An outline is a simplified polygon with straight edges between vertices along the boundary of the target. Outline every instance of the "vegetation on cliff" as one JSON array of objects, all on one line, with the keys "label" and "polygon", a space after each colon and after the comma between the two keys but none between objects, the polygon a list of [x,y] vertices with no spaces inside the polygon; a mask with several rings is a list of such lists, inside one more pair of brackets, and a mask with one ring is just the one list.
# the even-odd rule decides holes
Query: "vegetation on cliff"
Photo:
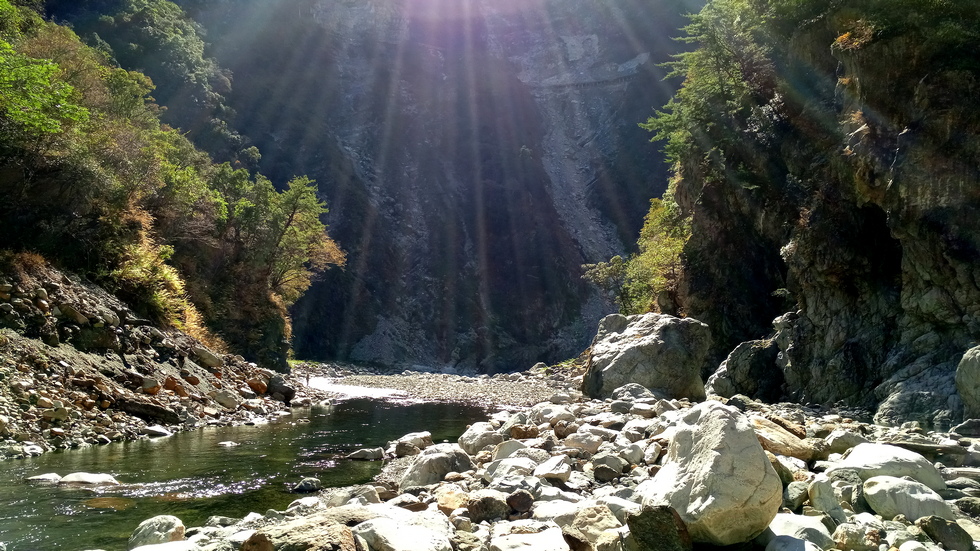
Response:
[{"label": "vegetation on cliff", "polygon": [[86,47],[70,29],[44,20],[33,10],[0,0],[0,191],[5,199],[0,206],[0,221],[5,229],[5,246],[16,251],[35,251],[61,267],[85,274],[125,299],[137,312],[155,322],[191,330],[213,344],[222,339],[233,349],[271,366],[285,367],[283,341],[289,333],[285,307],[302,295],[314,273],[344,262],[344,254],[327,235],[320,217],[327,211],[309,178],[295,178],[280,192],[265,178],[227,164],[215,164],[176,129],[160,123],[160,110],[149,96],[154,84],[146,75],[116,67],[109,51]]}]

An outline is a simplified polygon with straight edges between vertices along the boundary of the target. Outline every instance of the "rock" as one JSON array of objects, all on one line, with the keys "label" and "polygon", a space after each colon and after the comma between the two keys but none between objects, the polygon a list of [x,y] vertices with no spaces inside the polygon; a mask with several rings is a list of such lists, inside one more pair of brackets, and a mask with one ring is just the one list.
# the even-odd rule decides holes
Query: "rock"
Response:
[{"label": "rock", "polygon": [[566,407],[548,402],[535,404],[528,413],[528,419],[535,424],[542,424],[546,423],[553,426],[562,421],[573,422],[577,418]]},{"label": "rock", "polygon": [[364,507],[347,505],[324,510],[283,523],[262,527],[246,540],[241,547],[241,551],[254,551],[332,549],[347,551],[353,551],[355,547],[354,537],[347,525],[355,526],[380,515]]},{"label": "rock", "polygon": [[357,525],[351,530],[355,537],[365,542],[371,551],[453,551],[449,535],[452,531],[448,527],[445,532],[434,530],[429,527],[406,523],[389,518],[376,518]]},{"label": "rock", "polygon": [[507,497],[506,502],[511,509],[519,513],[523,513],[531,510],[534,502],[534,498],[532,494],[525,490],[518,490]]},{"label": "rock", "polygon": [[626,515],[626,521],[632,535],[642,550],[673,551],[691,551],[694,546],[686,526],[676,511],[668,506],[643,506],[639,513]]},{"label": "rock", "polygon": [[899,514],[903,515],[909,519],[916,519],[926,516],[938,516],[945,519],[951,520],[955,519],[952,509],[940,496],[925,485],[919,482],[888,476],[878,476],[867,479],[864,484],[864,492],[865,498],[873,510],[884,518],[890,519]]},{"label": "rock", "polygon": [[712,401],[696,405],[679,417],[674,437],[669,446],[666,459],[661,469],[653,478],[643,482],[636,489],[644,506],[668,505],[676,510],[687,527],[693,541],[721,545],[729,545],[748,541],[760,534],[774,518],[782,501],[782,486],[746,417],[734,408]]},{"label": "rock", "polygon": [[507,477],[517,476],[522,478],[531,474],[537,466],[536,462],[529,458],[523,457],[513,457],[495,461],[487,465],[483,479],[488,482]]},{"label": "rock", "polygon": [[149,401],[151,399],[145,397],[127,396],[119,396],[115,403],[116,407],[125,412],[149,421],[158,422],[174,425],[181,423],[181,419],[176,412],[168,408]]},{"label": "rock", "polygon": [[964,409],[964,418],[980,418],[980,346],[976,346],[966,351],[956,368],[955,377],[956,388],[963,403]]},{"label": "rock", "polygon": [[402,443],[402,442],[410,444],[421,450],[433,445],[432,434],[428,431],[424,431],[420,432],[410,433],[403,436],[396,441],[396,443]]},{"label": "rock", "polygon": [[980,518],[980,498],[974,497],[964,497],[955,500],[955,503],[962,512],[974,518]]},{"label": "rock", "polygon": [[347,455],[347,459],[373,461],[382,459],[384,456],[384,448],[366,448],[364,449],[360,449]]},{"label": "rock", "polygon": [[490,541],[489,551],[571,551],[565,540],[561,529],[553,525],[540,529],[536,527],[530,530],[524,531],[518,523],[510,523],[516,525],[515,532],[492,537]]},{"label": "rock", "polygon": [[492,453],[492,459],[495,460],[504,459],[510,457],[519,450],[526,449],[528,446],[517,440],[506,440],[496,446]]},{"label": "rock", "polygon": [[195,542],[182,540],[163,543],[140,546],[132,549],[131,551],[198,551],[201,549]]},{"label": "rock", "polygon": [[812,460],[816,450],[805,441],[769,419],[756,415],[751,415],[750,420],[763,449],[779,455],[794,457],[808,462]]},{"label": "rock", "polygon": [[118,485],[119,483],[112,475],[103,473],[97,473],[75,472],[67,475],[60,479],[60,484],[102,485]]},{"label": "rock", "polygon": [[312,477],[304,478],[292,488],[292,491],[296,493],[309,493],[318,491],[323,487],[319,479]]},{"label": "rock", "polygon": [[211,394],[212,399],[224,408],[231,409],[237,409],[240,404],[241,404],[242,400],[241,396],[231,391],[222,389],[215,391]]},{"label": "rock", "polygon": [[851,521],[838,525],[832,537],[838,549],[853,551],[879,551],[879,547],[885,540],[885,530],[881,522],[869,515],[864,514],[855,516]]},{"label": "rock", "polygon": [[173,435],[173,433],[164,427],[160,425],[155,424],[153,425],[149,425],[143,428],[143,433],[151,437],[167,437]]},{"label": "rock", "polygon": [[38,475],[27,478],[27,481],[35,483],[46,484],[58,484],[62,479],[62,477],[56,473],[44,473],[46,474]]},{"label": "rock", "polygon": [[779,353],[779,349],[774,339],[742,342],[736,347],[709,378],[706,384],[706,393],[730,398],[738,394],[746,395],[752,398],[772,403],[777,401],[780,397],[783,380],[776,366],[776,359]]},{"label": "rock", "polygon": [[469,516],[473,523],[478,523],[484,521],[492,521],[506,518],[510,510],[506,500],[508,495],[492,489],[482,489],[471,493],[466,500],[465,508],[469,511]]},{"label": "rock", "polygon": [[581,508],[576,514],[571,524],[563,529],[566,538],[574,538],[577,542],[593,547],[604,531],[618,528],[621,524],[606,505],[595,505]]},{"label": "rock", "polygon": [[250,389],[258,395],[263,395],[267,393],[268,387],[266,382],[260,378],[249,378],[246,382]]},{"label": "rock", "polygon": [[800,510],[803,506],[804,502],[809,498],[808,491],[808,483],[801,481],[792,481],[784,488],[783,497],[783,507],[795,512]]},{"label": "rock", "polygon": [[486,422],[478,422],[473,424],[459,437],[458,442],[461,448],[468,454],[473,455],[485,448],[489,446],[494,446],[504,441],[503,436],[496,431],[490,423]]},{"label": "rock", "polygon": [[602,438],[591,433],[578,431],[568,435],[564,441],[564,445],[568,447],[582,450],[592,454],[596,453],[603,442]]},{"label": "rock", "polygon": [[707,325],[690,318],[678,318],[661,314],[650,313],[627,317],[616,314],[608,316],[600,322],[598,333],[593,341],[582,386],[583,393],[594,398],[609,397],[614,390],[628,383],[636,383],[668,398],[689,398],[693,400],[704,400],[705,393],[700,374],[710,345],[710,334]]},{"label": "rock", "polygon": [[167,515],[160,515],[146,520],[139,524],[128,540],[128,548],[131,549],[142,546],[184,540],[185,527],[178,517]]},{"label": "rock", "polygon": [[615,400],[626,400],[631,402],[643,398],[653,398],[657,397],[647,388],[642,385],[635,383],[629,383],[617,388],[611,393],[611,397]]},{"label": "rock", "polygon": [[829,435],[824,438],[824,455],[835,453],[842,454],[851,449],[861,444],[869,442],[867,438],[856,432],[843,429],[835,429]]},{"label": "rock", "polygon": [[195,356],[195,359],[203,365],[212,368],[219,368],[224,366],[224,360],[204,346],[194,346],[192,350]]},{"label": "rock", "polygon": [[285,378],[280,374],[274,374],[269,381],[267,389],[267,394],[275,399],[282,401],[288,405],[295,396],[297,391],[291,386],[287,384]]},{"label": "rock", "polygon": [[826,471],[828,475],[836,469],[854,469],[863,480],[878,476],[886,476],[897,477],[908,476],[937,491],[944,490],[946,486],[942,476],[933,464],[920,454],[895,446],[883,444],[866,443],[854,447],[849,454]]},{"label": "rock", "polygon": [[159,393],[162,388],[161,382],[155,378],[147,377],[143,379],[142,385],[142,389],[143,393],[151,395],[155,395]]},{"label": "rock", "polygon": [[772,539],[765,548],[765,551],[820,551],[824,549],[808,541],[790,536],[777,536]]},{"label": "rock", "polygon": [[439,444],[428,447],[420,454],[416,456],[399,481],[399,486],[403,488],[433,484],[441,481],[450,472],[464,472],[472,468],[472,462],[469,456],[456,444]]},{"label": "rock", "polygon": [[519,440],[537,438],[540,434],[539,428],[535,425],[526,425],[520,424],[511,426],[510,429],[509,434],[511,438]]},{"label": "rock", "polygon": [[970,534],[955,522],[936,516],[928,516],[917,519],[915,525],[922,529],[932,540],[942,544],[945,549],[953,551],[974,551],[973,540]]},{"label": "rock", "polygon": [[756,540],[760,543],[768,545],[772,538],[780,536],[789,536],[810,542],[821,549],[830,549],[835,545],[831,534],[818,517],[780,513],[776,515],[766,531]]},{"label": "rock", "polygon": [[837,499],[834,489],[829,479],[826,474],[821,473],[814,478],[810,483],[808,487],[808,494],[811,506],[816,510],[827,514],[838,524],[846,521],[846,515]]},{"label": "rock", "polygon": [[966,420],[958,425],[954,426],[951,430],[951,432],[962,436],[975,438],[980,436],[980,418],[971,418]]},{"label": "rock", "polygon": [[568,457],[564,455],[557,455],[537,466],[533,472],[533,475],[541,478],[558,480],[562,482],[567,482],[572,471]]}]

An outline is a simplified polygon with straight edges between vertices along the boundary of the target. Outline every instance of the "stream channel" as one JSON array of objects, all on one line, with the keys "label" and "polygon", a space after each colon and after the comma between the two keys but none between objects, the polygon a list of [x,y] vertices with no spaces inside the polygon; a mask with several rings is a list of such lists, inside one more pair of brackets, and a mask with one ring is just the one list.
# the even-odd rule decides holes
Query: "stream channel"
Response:
[{"label": "stream channel", "polygon": [[[319,477],[325,488],[365,483],[380,471],[382,462],[349,461],[342,456],[362,447],[379,447],[410,432],[431,431],[434,442],[455,441],[470,423],[487,418],[487,410],[476,406],[456,403],[415,403],[389,399],[359,397],[338,401],[333,406],[298,409],[275,423],[236,427],[211,427],[148,440],[89,447],[0,463],[0,539],[10,551],[87,550],[126,551],[128,537],[141,521],[163,513],[179,517],[187,527],[200,526],[212,515],[242,517],[253,511],[263,514],[269,509],[284,510],[290,502],[302,496],[288,491],[305,476]],[[122,485],[96,488],[75,488],[27,483],[26,478],[52,471],[63,476],[73,472],[100,472],[113,474]],[[222,442],[238,443],[229,447]]]}]

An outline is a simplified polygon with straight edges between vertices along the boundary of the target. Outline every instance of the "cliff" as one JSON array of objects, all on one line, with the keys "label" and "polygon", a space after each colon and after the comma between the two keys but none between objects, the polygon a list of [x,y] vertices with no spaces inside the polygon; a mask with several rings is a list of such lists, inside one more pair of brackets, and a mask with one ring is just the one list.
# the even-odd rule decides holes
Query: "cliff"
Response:
[{"label": "cliff", "polygon": [[625,250],[640,226],[648,198],[663,192],[667,168],[636,123],[673,93],[660,66],[681,46],[672,41],[687,9],[683,2],[588,1],[466,2],[374,0],[355,4],[310,0],[274,10],[262,2],[236,1],[189,9],[208,29],[216,58],[234,74],[235,84],[227,102],[236,109],[235,128],[262,150],[261,170],[277,180],[302,172],[316,179],[330,209],[329,230],[349,255],[346,269],[326,274],[293,309],[295,353],[303,357],[505,370],[573,356],[587,345],[598,319],[611,309],[581,278],[583,263],[600,261]]},{"label": "cliff", "polygon": [[980,235],[976,221],[980,201],[977,81],[976,6],[959,1],[921,16],[885,3],[838,2],[803,13],[776,2],[764,13],[737,2],[712,2],[704,15],[740,8],[745,18],[727,26],[745,53],[732,61],[742,78],[743,101],[734,112],[716,109],[717,120],[735,140],[719,140],[713,152],[692,140],[679,149],[675,200],[692,215],[693,235],[685,251],[687,273],[683,290],[685,311],[713,328],[718,359],[742,341],[769,338],[779,354],[765,376],[776,381],[782,396],[804,403],[858,405],[875,409],[878,422],[895,423],[916,419],[946,425],[963,415],[954,380],[956,366],[965,351],[980,339],[980,286],[977,281]]}]

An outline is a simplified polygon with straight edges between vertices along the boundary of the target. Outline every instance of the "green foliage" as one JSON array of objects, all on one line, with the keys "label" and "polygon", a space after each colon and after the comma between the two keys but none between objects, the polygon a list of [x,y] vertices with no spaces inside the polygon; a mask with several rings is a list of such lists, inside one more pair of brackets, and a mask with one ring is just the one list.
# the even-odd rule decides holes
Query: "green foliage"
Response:
[{"label": "green foliage", "polygon": [[0,115],[6,124],[1,125],[8,131],[12,130],[30,137],[61,132],[66,124],[82,122],[88,118],[88,111],[74,102],[74,88],[69,84],[53,79],[59,67],[51,61],[31,58],[17,53],[8,42],[0,40]]},{"label": "green foliage", "polygon": [[[344,262],[344,255],[326,233],[320,217],[327,209],[317,198],[315,184],[306,178],[295,178],[282,193],[266,178],[226,164],[216,165],[180,133],[160,123],[159,110],[148,95],[155,86],[146,75],[112,66],[105,52],[85,46],[70,29],[41,21],[32,12],[0,0],[0,185],[0,226],[5,229],[5,241],[16,249],[38,251],[61,266],[89,276],[127,300],[139,313],[161,323],[185,328],[215,343],[202,328],[203,324],[228,335],[232,345],[247,355],[272,361],[289,329],[284,306],[299,298],[316,272]],[[140,6],[154,16],[173,17],[172,4],[133,0],[128,6]],[[253,346],[268,334],[273,354],[264,354]]]},{"label": "green foliage", "polygon": [[682,272],[682,251],[691,231],[689,220],[685,219],[673,203],[659,199],[653,199],[638,241],[639,252],[624,260],[618,255],[606,262],[586,265],[584,277],[615,298],[620,308],[620,312],[626,315],[661,310],[667,305],[676,303],[678,285]]}]

